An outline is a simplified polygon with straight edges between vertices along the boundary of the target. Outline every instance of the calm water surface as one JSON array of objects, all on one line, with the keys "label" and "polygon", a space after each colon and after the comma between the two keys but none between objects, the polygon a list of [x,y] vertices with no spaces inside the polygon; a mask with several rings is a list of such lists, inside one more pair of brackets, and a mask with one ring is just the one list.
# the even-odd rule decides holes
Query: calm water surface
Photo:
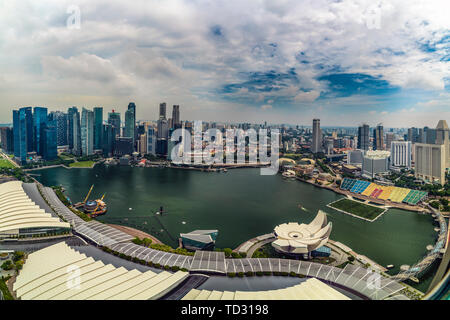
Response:
[{"label": "calm water surface", "polygon": [[[161,168],[138,168],[100,165],[92,169],[73,169],[57,168],[33,172],[36,178],[47,186],[62,185],[73,202],[83,201],[91,185],[95,185],[91,198],[99,198],[106,192],[105,200],[109,208],[107,214],[98,218],[104,222],[131,226],[154,235],[165,243],[176,246],[179,233],[200,229],[219,229],[219,235],[215,247],[227,247],[234,248],[250,238],[271,232],[276,225],[286,222],[310,223],[319,209],[326,212],[329,220],[333,223],[331,239],[342,242],[357,252],[365,255],[383,265],[392,264],[396,265],[395,272],[402,263],[412,265],[426,253],[426,245],[435,243],[436,235],[431,216],[392,208],[376,221],[372,223],[343,214],[327,207],[327,204],[343,197],[328,190],[321,189],[302,182],[283,179],[281,175],[269,176],[261,176],[258,169],[240,169],[230,170],[226,173],[209,173],[196,171]],[[166,214],[155,216],[160,206],[164,207]],[[297,208],[300,203],[307,211]]]}]

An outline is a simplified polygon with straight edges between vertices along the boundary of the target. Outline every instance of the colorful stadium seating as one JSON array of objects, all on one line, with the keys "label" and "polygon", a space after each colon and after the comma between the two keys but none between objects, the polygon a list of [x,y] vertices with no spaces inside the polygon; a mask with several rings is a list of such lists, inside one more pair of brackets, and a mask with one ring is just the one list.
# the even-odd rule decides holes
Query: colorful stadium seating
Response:
[{"label": "colorful stadium seating", "polygon": [[349,190],[352,192],[361,194],[360,193],[362,192],[372,183],[367,181],[358,180],[354,186]]},{"label": "colorful stadium seating", "polygon": [[366,181],[348,178],[344,178],[341,184],[341,190],[348,190],[354,193],[358,193],[362,195],[383,200],[389,200],[393,202],[402,203],[402,202],[410,204],[415,205],[426,197],[427,193],[423,191],[413,190],[405,188],[396,187],[392,186],[383,186],[373,183]]}]

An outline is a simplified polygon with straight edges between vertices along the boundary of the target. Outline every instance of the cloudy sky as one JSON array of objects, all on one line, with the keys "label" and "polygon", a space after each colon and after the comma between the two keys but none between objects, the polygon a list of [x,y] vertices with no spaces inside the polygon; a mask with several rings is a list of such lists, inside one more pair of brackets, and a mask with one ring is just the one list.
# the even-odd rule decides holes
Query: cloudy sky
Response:
[{"label": "cloudy sky", "polygon": [[24,1],[0,0],[0,122],[11,122],[11,109],[22,106],[46,106],[51,110],[63,110],[72,105],[83,107],[104,106],[105,112],[114,109],[123,112],[130,100],[136,102],[139,119],[156,119],[160,102],[165,101],[169,105],[180,104],[181,119],[302,124],[310,125],[313,117],[319,117],[323,125],[357,125],[364,122],[374,125],[381,122],[386,126],[434,126],[439,119],[450,119],[450,0],[307,0],[211,1],[189,0],[140,1],[85,0]]}]

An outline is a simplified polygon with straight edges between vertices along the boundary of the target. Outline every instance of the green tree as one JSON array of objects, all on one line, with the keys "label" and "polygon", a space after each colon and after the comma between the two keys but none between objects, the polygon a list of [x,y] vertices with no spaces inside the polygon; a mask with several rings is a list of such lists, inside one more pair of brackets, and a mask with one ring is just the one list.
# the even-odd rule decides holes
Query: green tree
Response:
[{"label": "green tree", "polygon": [[230,248],[224,248],[223,251],[224,252],[226,257],[230,257],[232,254],[232,249]]}]

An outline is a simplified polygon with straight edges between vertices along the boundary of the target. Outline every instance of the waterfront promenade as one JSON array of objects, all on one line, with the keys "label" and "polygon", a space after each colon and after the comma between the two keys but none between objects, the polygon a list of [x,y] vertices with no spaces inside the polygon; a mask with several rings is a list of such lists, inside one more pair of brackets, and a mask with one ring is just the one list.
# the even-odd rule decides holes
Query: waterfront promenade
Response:
[{"label": "waterfront promenade", "polygon": [[118,225],[114,224],[107,224],[107,225],[119,230],[130,235],[134,237],[138,237],[140,239],[148,238],[152,240],[152,243],[157,244],[163,244],[162,242],[155,237],[149,234],[131,227]]}]

